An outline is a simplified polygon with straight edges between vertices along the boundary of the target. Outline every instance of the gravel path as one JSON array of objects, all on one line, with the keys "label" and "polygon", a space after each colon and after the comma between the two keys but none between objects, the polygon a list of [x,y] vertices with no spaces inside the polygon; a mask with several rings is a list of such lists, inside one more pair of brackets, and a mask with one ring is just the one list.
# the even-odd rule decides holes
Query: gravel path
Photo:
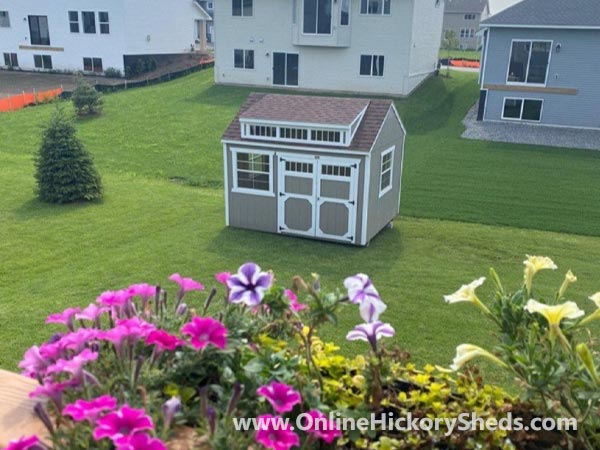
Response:
[{"label": "gravel path", "polygon": [[490,122],[476,121],[477,113],[477,103],[468,113],[462,121],[466,128],[462,138],[500,142],[550,146],[555,147],[600,150],[600,130],[590,130],[533,125],[522,123]]}]

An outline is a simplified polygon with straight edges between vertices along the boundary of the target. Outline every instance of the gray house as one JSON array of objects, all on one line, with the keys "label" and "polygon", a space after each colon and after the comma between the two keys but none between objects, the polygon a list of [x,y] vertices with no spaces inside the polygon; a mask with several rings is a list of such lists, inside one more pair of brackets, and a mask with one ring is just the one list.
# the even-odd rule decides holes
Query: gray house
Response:
[{"label": "gray house", "polygon": [[399,213],[405,130],[393,102],[388,100],[251,93],[222,137],[225,174],[226,224],[235,227],[328,240],[364,246]]},{"label": "gray house", "polygon": [[600,0],[524,0],[482,22],[484,41],[480,79],[480,97],[478,119],[489,121],[523,121],[548,125],[600,129]]},{"label": "gray house", "polygon": [[448,0],[445,7],[444,14],[442,41],[445,39],[446,33],[450,30],[454,31],[460,48],[464,50],[478,50],[482,44],[482,38],[477,34],[480,22],[490,16],[489,4],[488,0]]}]

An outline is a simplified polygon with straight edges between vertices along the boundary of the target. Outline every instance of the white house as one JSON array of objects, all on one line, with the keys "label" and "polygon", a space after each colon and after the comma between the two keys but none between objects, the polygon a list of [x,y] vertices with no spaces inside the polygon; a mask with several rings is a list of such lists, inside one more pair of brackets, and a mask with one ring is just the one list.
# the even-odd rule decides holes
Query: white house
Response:
[{"label": "white house", "polygon": [[178,54],[202,49],[206,41],[205,21],[211,18],[196,0],[3,0],[0,3],[0,57],[0,66],[10,66],[27,70],[53,70],[101,72],[110,67],[124,72],[128,56]]},{"label": "white house", "polygon": [[392,95],[407,95],[436,70],[443,22],[444,0],[215,0],[215,83],[264,86],[296,87],[300,89]]}]

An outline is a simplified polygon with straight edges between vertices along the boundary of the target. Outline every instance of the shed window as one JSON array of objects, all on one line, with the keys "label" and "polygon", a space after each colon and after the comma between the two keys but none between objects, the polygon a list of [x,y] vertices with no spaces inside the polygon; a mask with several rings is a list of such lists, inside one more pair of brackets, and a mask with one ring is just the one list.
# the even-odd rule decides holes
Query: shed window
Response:
[{"label": "shed window", "polygon": [[235,188],[243,190],[253,190],[267,192],[271,192],[271,155],[266,153],[246,153],[238,152],[234,154],[236,178]]},{"label": "shed window", "polygon": [[266,137],[276,137],[277,130],[276,127],[265,126],[255,125],[249,125],[249,135],[253,136]]},{"label": "shed window", "polygon": [[383,152],[381,156],[381,163],[380,186],[380,190],[379,197],[383,196],[386,193],[391,190],[392,186],[393,162],[394,151],[395,147],[391,147]]},{"label": "shed window", "polygon": [[341,177],[351,177],[351,168],[347,166],[327,165],[321,165],[321,174],[324,175],[334,176]]},{"label": "shed window", "polygon": [[538,122],[541,120],[541,116],[543,104],[543,100],[535,99],[504,98],[504,103],[502,119],[514,120],[533,121]]},{"label": "shed window", "polygon": [[542,84],[546,83],[547,74],[550,57],[552,42],[548,41],[513,41],[512,45],[507,78],[507,82],[516,83]]},{"label": "shed window", "polygon": [[337,143],[341,142],[341,134],[339,131],[319,130],[311,130],[311,140],[321,142],[332,142]]}]

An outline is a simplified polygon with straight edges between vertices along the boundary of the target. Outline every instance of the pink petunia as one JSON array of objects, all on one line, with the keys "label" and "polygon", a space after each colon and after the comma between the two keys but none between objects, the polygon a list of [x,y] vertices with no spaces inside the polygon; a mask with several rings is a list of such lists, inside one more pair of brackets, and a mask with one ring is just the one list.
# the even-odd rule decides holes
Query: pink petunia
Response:
[{"label": "pink petunia", "polygon": [[335,422],[331,420],[323,413],[317,410],[312,410],[304,414],[309,416],[305,424],[307,432],[323,440],[330,445],[336,438],[342,437],[341,431],[336,427]]},{"label": "pink petunia", "polygon": [[180,287],[178,295],[178,299],[181,300],[186,293],[193,290],[199,290],[201,291],[205,289],[202,284],[190,278],[184,278],[178,273],[170,275],[169,280],[177,283]]},{"label": "pink petunia", "polygon": [[93,424],[101,413],[105,411],[113,411],[117,406],[117,401],[115,398],[108,395],[104,395],[88,401],[87,400],[79,399],[72,404],[66,405],[61,414],[70,416],[74,421],[79,422],[86,420]]},{"label": "pink petunia", "polygon": [[91,303],[83,310],[79,313],[75,315],[75,319],[80,320],[86,320],[92,322],[97,326],[99,326],[99,321],[102,315],[107,312],[109,308],[105,306],[98,306],[97,304]]},{"label": "pink petunia", "polygon": [[162,352],[166,350],[173,351],[178,347],[185,345],[185,341],[176,336],[169,333],[163,330],[155,330],[150,333],[146,339],[146,344],[150,345],[154,345],[158,352]]},{"label": "pink petunia", "polygon": [[45,448],[41,444],[39,439],[37,436],[33,436],[27,437],[24,436],[19,439],[11,440],[8,445],[4,450],[41,450]]},{"label": "pink petunia", "polygon": [[115,450],[167,450],[167,448],[163,442],[157,438],[153,438],[147,434],[143,433],[136,433],[120,440]]},{"label": "pink petunia", "polygon": [[52,363],[41,355],[39,346],[33,346],[25,352],[23,359],[19,364],[18,367],[22,369],[21,375],[36,379],[45,375],[46,368]]},{"label": "pink petunia", "polygon": [[227,285],[227,280],[233,275],[229,272],[223,272],[215,274],[215,279],[220,283],[224,285]]},{"label": "pink petunia", "polygon": [[141,283],[139,284],[134,284],[129,286],[127,290],[131,296],[138,296],[143,299],[147,299],[156,296],[156,286],[150,285],[146,283]]},{"label": "pink petunia", "polygon": [[74,387],[78,384],[72,380],[65,382],[56,382],[51,378],[48,377],[43,380],[43,384],[39,386],[33,391],[29,395],[30,398],[44,397],[49,399],[56,405],[59,410],[62,410],[62,394],[65,389]]},{"label": "pink petunia", "polygon": [[139,340],[145,340],[156,327],[152,324],[145,321],[137,317],[129,319],[124,319],[118,320],[115,327],[102,333],[101,335],[101,339],[112,342],[120,357],[122,356],[121,352],[125,345],[134,346]]},{"label": "pink petunia", "polygon": [[275,450],[288,450],[295,446],[300,446],[300,441],[298,435],[292,431],[293,427],[289,424],[284,424],[283,418],[266,414],[258,417],[259,428],[256,432],[255,437],[256,442],[264,446],[265,448]]},{"label": "pink petunia", "polygon": [[49,315],[44,323],[49,324],[53,323],[65,325],[72,332],[74,329],[73,319],[76,314],[80,312],[80,308],[66,308],[63,312]]},{"label": "pink petunia", "polygon": [[181,330],[182,334],[190,336],[191,346],[198,350],[204,349],[207,345],[211,344],[220,349],[224,349],[226,347],[227,339],[227,329],[221,322],[209,317],[200,317],[196,316],[188,323],[183,326]]},{"label": "pink petunia", "polygon": [[75,353],[79,353],[87,346],[98,340],[101,333],[100,330],[92,328],[78,328],[75,332],[69,333],[61,337],[61,339],[54,344],[63,351],[71,351]]},{"label": "pink petunia", "polygon": [[118,445],[125,442],[132,435],[147,430],[154,430],[154,425],[152,420],[146,413],[144,409],[135,409],[126,404],[117,411],[111,412],[102,417],[97,420],[93,435],[94,440],[98,441],[104,438],[108,438]]},{"label": "pink petunia", "polygon": [[287,298],[289,299],[290,303],[290,309],[295,312],[297,312],[303,310],[307,308],[306,304],[299,303],[298,304],[297,297],[294,293],[294,292],[289,289],[286,289],[284,293]]},{"label": "pink petunia", "polygon": [[117,291],[106,291],[101,294],[96,300],[98,304],[111,307],[121,307],[125,305],[130,299],[132,295],[126,290],[119,290]]},{"label": "pink petunia", "polygon": [[47,369],[46,373],[51,374],[64,372],[72,374],[74,380],[81,380],[83,376],[83,366],[89,362],[97,360],[99,354],[86,348],[79,354],[68,360],[62,359],[57,360],[56,362]]},{"label": "pink petunia", "polygon": [[271,404],[277,413],[282,413],[291,411],[295,405],[301,403],[301,397],[299,393],[290,386],[286,384],[274,381],[268,385],[264,385],[257,389],[257,394],[266,398]]}]

